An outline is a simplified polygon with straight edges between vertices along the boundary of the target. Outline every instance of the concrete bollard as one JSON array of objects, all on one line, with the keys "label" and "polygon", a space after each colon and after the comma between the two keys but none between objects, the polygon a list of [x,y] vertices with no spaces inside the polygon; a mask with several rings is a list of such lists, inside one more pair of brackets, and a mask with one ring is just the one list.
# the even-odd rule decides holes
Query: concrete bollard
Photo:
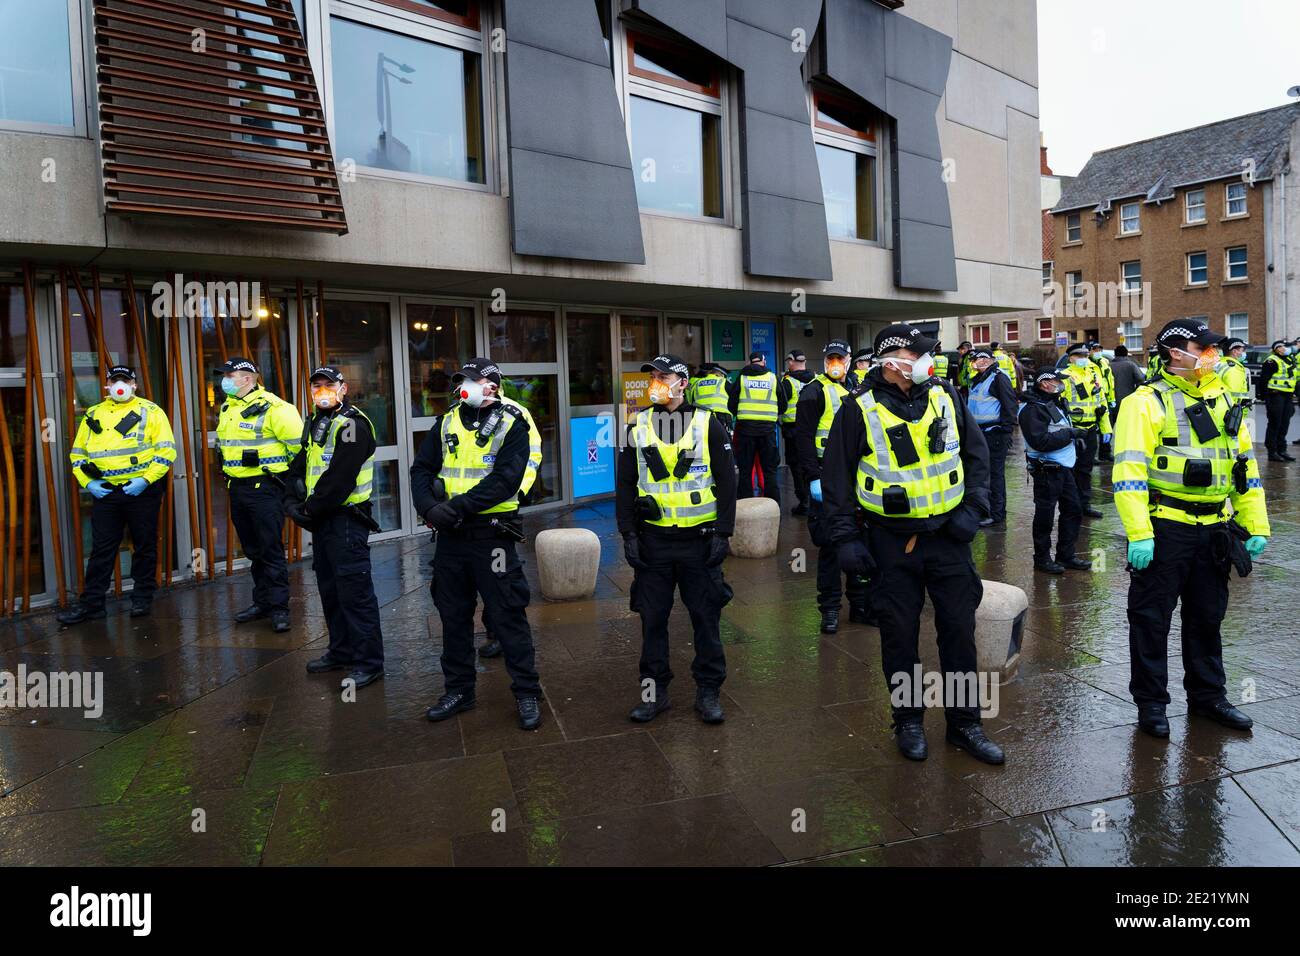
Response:
[{"label": "concrete bollard", "polygon": [[1003,582],[983,580],[983,597],[976,614],[976,640],[978,665],[981,671],[996,672],[1000,675],[999,683],[1004,684],[1013,679],[1017,670],[1021,651],[1024,623],[1028,606],[1027,594],[1020,588]]},{"label": "concrete bollard", "polygon": [[534,549],[537,562],[542,593],[547,600],[568,601],[592,597],[596,586],[601,549],[599,538],[593,531],[584,528],[545,529],[537,534]]},{"label": "concrete bollard", "polygon": [[735,529],[730,545],[731,555],[744,558],[768,558],[777,552],[781,511],[778,502],[766,497],[739,499],[736,504]]}]

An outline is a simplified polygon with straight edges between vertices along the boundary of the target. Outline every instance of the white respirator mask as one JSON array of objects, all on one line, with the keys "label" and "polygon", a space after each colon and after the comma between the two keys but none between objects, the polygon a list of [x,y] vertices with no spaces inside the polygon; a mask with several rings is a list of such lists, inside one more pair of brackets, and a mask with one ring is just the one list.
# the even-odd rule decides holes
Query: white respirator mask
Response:
[{"label": "white respirator mask", "polygon": [[934,367],[933,357],[929,353],[925,353],[914,360],[909,360],[898,358],[889,358],[882,360],[881,364],[891,363],[910,366],[910,379],[915,384],[921,384],[932,378]]},{"label": "white respirator mask", "polygon": [[114,401],[121,402],[129,401],[135,394],[136,387],[134,383],[127,381],[113,381],[107,387],[107,393]]},{"label": "white respirator mask", "polygon": [[460,400],[472,408],[480,408],[489,397],[486,390],[487,383],[466,379],[459,386],[458,393]]}]

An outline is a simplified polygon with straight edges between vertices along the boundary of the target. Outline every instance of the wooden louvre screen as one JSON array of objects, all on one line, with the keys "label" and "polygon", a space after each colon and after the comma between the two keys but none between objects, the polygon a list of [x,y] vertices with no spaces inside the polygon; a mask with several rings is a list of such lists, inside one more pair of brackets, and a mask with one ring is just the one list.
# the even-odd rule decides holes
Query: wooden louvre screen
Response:
[{"label": "wooden louvre screen", "polygon": [[95,49],[106,208],[111,213],[156,215],[347,233],[347,224],[318,88],[291,0],[94,0]]}]

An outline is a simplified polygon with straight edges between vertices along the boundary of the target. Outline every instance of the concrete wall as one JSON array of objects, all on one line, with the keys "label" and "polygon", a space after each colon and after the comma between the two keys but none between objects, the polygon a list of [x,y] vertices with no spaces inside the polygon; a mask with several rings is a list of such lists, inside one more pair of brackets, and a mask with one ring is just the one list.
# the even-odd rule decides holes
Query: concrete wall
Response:
[{"label": "concrete wall", "polygon": [[1266,274],[1269,317],[1266,337],[1261,343],[1266,345],[1279,338],[1291,339],[1300,334],[1300,174],[1300,121],[1292,125],[1290,141],[1291,173],[1279,173],[1266,187],[1268,191],[1270,233],[1266,238],[1266,253],[1274,271]]},{"label": "concrete wall", "polygon": [[[832,314],[886,315],[894,302],[909,302],[908,318],[1032,308],[1041,300],[1035,0],[910,0],[900,12],[954,38],[947,92],[939,105],[939,137],[955,178],[948,185],[956,255],[957,291],[935,293],[895,287],[890,249],[853,242],[830,242],[834,278],[825,282],[767,279],[746,275],[739,228],[642,214],[645,265],[525,257],[513,253],[507,197],[480,191],[361,175],[341,188],[351,231],[344,238],[259,229],[103,217],[97,144],[88,139],[0,132],[0,257],[117,265],[161,266],[323,279],[332,283],[399,285],[414,291],[478,294],[497,285],[517,283],[542,291],[595,282],[618,284],[622,298],[677,289],[683,301],[708,298],[719,310],[740,303],[754,311],[786,312],[793,286],[805,288],[813,308]],[[41,183],[42,160],[55,159],[57,182]]]}]

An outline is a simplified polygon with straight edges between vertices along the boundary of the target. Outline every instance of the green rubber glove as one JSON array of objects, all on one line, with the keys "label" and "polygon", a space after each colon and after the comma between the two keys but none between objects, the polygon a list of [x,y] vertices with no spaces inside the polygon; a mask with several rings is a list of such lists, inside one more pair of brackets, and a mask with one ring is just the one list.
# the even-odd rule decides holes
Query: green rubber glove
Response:
[{"label": "green rubber glove", "polygon": [[1252,558],[1258,557],[1265,549],[1267,542],[1266,537],[1256,535],[1251,537],[1246,541],[1245,546],[1247,550]]},{"label": "green rubber glove", "polygon": [[1146,569],[1150,564],[1154,555],[1154,538],[1129,542],[1127,557],[1129,564],[1136,570]]}]

